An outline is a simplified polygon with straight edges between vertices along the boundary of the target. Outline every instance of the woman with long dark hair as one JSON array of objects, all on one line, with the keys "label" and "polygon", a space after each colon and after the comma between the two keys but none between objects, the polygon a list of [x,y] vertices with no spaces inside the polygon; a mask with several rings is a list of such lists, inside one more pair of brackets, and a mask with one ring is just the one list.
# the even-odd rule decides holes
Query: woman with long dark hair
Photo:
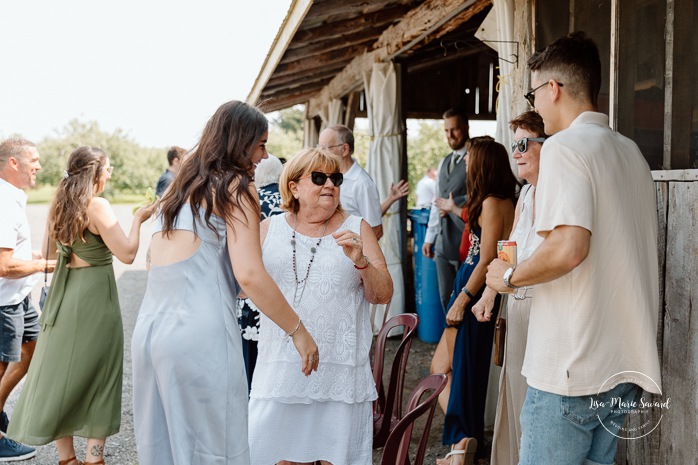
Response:
[{"label": "woman with long dark hair", "polygon": [[108,201],[100,196],[113,171],[108,157],[100,148],[80,147],[71,154],[66,170],[49,211],[48,234],[55,244],[47,250],[50,257],[55,256],[58,247],[58,261],[40,321],[42,328],[31,365],[8,431],[9,436],[34,446],[56,441],[60,465],[82,464],[75,457],[73,436],[88,437],[86,463],[104,464],[103,455],[106,438],[117,433],[120,429],[123,345],[123,328],[111,255],[128,264],[132,263],[138,250],[141,224],[153,214],[155,206],[151,205],[137,210],[128,236],[122,230]]},{"label": "woman with long dark hair", "polygon": [[267,157],[266,148],[268,123],[264,115],[253,107],[237,100],[222,105],[209,120],[196,147],[183,163],[176,178],[162,199],[151,242],[148,285],[132,339],[134,399],[134,420],[139,463],[169,465],[198,465],[249,464],[249,448],[247,438],[247,412],[248,392],[236,311],[236,298],[241,287],[262,312],[281,328],[287,343],[293,343],[302,360],[296,368],[307,376],[319,366],[318,348],[297,314],[290,307],[263,266],[260,239],[260,204],[253,180],[255,165]]},{"label": "woman with long dark hair", "polygon": [[[446,318],[447,326],[432,359],[431,371],[435,373],[446,373],[450,379],[450,383],[439,398],[439,402],[446,415],[442,443],[453,446],[444,463],[448,465],[471,464],[477,453],[484,457],[484,412],[495,321],[480,324],[470,310],[484,290],[487,267],[497,255],[497,242],[509,236],[514,218],[514,202],[517,183],[510,166],[506,149],[489,137],[472,138],[467,154],[467,184],[468,200],[465,205],[470,233],[470,247],[466,258],[459,270],[455,280]],[[456,215],[462,213],[458,207],[454,207]]]}]

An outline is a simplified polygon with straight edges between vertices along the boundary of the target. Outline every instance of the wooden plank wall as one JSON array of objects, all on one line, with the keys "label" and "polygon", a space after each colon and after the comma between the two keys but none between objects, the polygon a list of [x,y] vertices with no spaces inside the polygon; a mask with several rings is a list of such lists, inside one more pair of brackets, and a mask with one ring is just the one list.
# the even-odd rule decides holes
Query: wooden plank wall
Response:
[{"label": "wooden plank wall", "polygon": [[698,297],[698,180],[698,170],[654,172],[657,191],[657,206],[659,233],[658,244],[660,291],[659,323],[657,340],[662,366],[662,396],[657,396],[657,400],[670,400],[669,408],[651,412],[651,416],[635,419],[627,426],[636,426],[648,421],[657,422],[663,414],[658,429],[640,439],[620,441],[615,463],[619,465],[698,464],[698,321],[693,320],[692,305]]}]

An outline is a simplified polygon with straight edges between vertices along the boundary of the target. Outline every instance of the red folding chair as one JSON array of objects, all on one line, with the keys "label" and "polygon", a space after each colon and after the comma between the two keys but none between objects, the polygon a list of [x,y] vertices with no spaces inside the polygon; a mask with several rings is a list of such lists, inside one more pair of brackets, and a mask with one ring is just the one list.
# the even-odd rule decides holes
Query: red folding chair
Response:
[{"label": "red folding chair", "polygon": [[[374,379],[378,393],[378,399],[373,402],[373,420],[374,428],[373,447],[378,448],[384,445],[393,428],[402,417],[402,398],[406,368],[411,344],[419,322],[417,314],[400,314],[387,321],[383,326],[376,339],[373,368]],[[386,390],[383,381],[383,375],[385,352],[385,346],[388,335],[393,329],[403,327],[402,339],[398,347],[392,362],[389,382]]]},{"label": "red folding chair", "polygon": [[[432,374],[421,381],[411,395],[405,416],[398,422],[393,431],[389,436],[385,445],[380,465],[422,465],[428,441],[430,429],[439,395],[447,385],[447,378],[445,374]],[[423,430],[414,457],[414,461],[410,463],[409,454],[409,449],[415,422],[419,418],[427,414]],[[427,394],[426,400],[420,400]]]}]

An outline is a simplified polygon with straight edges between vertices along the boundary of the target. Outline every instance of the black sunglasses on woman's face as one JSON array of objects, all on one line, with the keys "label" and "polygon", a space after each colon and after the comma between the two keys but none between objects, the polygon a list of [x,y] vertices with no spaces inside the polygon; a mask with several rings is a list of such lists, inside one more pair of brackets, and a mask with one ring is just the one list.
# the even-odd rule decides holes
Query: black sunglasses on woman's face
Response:
[{"label": "black sunglasses on woman's face", "polygon": [[542,144],[546,139],[544,138],[528,138],[524,137],[512,143],[511,146],[512,154],[517,150],[522,154],[526,152],[527,148],[528,142],[538,142]]},{"label": "black sunglasses on woman's face", "polygon": [[322,172],[314,171],[309,175],[304,177],[300,179],[303,179],[309,177],[311,178],[312,183],[319,186],[323,186],[326,182],[329,177],[332,183],[335,187],[339,187],[343,182],[343,174],[339,172],[332,173],[328,174]]}]

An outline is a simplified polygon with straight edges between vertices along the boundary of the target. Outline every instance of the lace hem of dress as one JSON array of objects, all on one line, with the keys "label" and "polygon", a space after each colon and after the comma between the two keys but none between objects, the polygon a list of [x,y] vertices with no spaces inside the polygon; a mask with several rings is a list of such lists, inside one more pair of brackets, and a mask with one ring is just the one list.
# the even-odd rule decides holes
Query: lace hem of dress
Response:
[{"label": "lace hem of dress", "polygon": [[309,400],[324,401],[339,401],[347,403],[357,403],[375,400],[377,396],[375,385],[369,363],[358,367],[326,363],[321,363],[317,372],[313,372],[309,377],[305,377],[300,370],[300,361],[293,363],[262,363],[258,361],[252,383],[251,398],[260,399],[273,399],[295,403]]}]

